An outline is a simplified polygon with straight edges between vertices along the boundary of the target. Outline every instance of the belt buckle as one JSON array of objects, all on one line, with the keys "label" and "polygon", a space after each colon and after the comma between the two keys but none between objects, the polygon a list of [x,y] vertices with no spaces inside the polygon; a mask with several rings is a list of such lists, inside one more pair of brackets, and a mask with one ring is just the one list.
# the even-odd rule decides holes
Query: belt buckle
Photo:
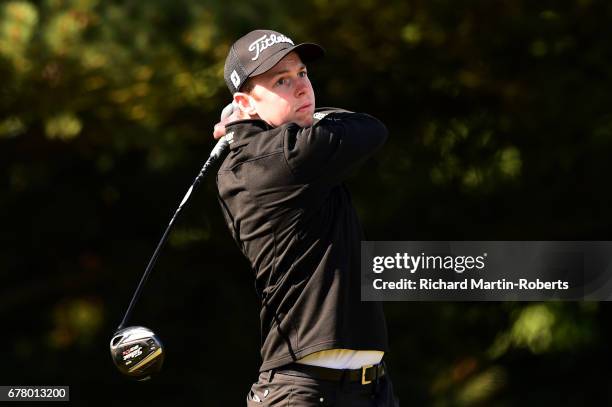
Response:
[{"label": "belt buckle", "polygon": [[361,380],[361,384],[364,385],[368,384],[372,382],[372,380],[366,380],[366,373],[367,369],[373,368],[373,365],[366,365],[361,368],[362,369]]}]

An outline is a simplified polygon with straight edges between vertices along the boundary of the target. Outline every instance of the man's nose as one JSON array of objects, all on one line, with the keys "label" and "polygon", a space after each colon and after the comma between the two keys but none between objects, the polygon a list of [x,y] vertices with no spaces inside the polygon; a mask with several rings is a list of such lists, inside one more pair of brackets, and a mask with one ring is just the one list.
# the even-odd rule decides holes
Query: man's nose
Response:
[{"label": "man's nose", "polygon": [[298,77],[297,79],[296,86],[295,90],[296,96],[300,96],[306,92],[308,85],[308,79],[304,77]]}]

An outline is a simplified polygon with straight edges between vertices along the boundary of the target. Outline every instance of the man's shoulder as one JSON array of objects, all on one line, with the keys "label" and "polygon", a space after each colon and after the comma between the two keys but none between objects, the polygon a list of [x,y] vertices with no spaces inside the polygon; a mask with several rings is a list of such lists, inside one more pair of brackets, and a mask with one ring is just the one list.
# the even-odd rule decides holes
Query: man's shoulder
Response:
[{"label": "man's shoulder", "polygon": [[255,141],[259,142],[269,140],[271,135],[276,135],[282,132],[282,129],[276,127],[272,127],[262,120],[258,119],[251,119],[247,120],[242,120],[230,123],[226,127],[226,138],[231,137],[229,141],[231,150],[248,145],[252,145]]},{"label": "man's shoulder", "polygon": [[283,148],[283,128],[270,126],[262,120],[244,120],[233,123],[226,127],[227,130],[226,137],[231,136],[231,141],[229,141],[230,151],[224,160],[219,170],[220,175],[226,171],[231,170],[246,163],[255,161],[274,154],[282,154]]},{"label": "man's shoulder", "polygon": [[315,109],[315,114],[318,113],[353,113],[350,111],[342,108],[334,107],[319,107]]},{"label": "man's shoulder", "polygon": [[313,125],[314,124],[323,119],[327,116],[331,114],[338,113],[352,113],[352,112],[345,109],[334,107],[320,107],[315,109],[315,111],[313,115],[314,121]]}]

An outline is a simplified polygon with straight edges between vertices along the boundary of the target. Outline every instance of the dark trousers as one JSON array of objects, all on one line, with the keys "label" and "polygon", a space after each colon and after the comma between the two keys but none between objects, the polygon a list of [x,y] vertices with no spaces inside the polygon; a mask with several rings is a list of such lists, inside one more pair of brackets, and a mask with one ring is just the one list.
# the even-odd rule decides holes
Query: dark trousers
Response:
[{"label": "dark trousers", "polygon": [[363,385],[359,382],[328,381],[307,377],[284,374],[282,368],[277,371],[273,370],[260,373],[258,381],[253,384],[247,396],[247,407],[257,406],[284,407],[322,407],[326,406],[349,407],[399,407],[399,402],[394,395],[393,388],[389,374],[385,375],[372,383]]}]

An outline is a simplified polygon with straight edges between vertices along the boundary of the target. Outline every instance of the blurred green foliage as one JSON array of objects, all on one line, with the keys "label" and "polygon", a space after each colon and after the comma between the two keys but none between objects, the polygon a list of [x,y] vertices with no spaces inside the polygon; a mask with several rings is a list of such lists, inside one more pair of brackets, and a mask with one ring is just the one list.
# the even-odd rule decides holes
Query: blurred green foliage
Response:
[{"label": "blurred green foliage", "polygon": [[[0,2],[0,169],[1,173],[0,315],[5,327],[5,362],[0,376],[2,384],[71,384],[71,400],[86,405],[184,404],[193,399],[204,405],[235,405],[242,402],[258,366],[258,317],[249,270],[226,231],[217,206],[214,180],[209,177],[175,228],[134,317],[159,332],[169,348],[166,371],[153,385],[134,385],[117,376],[107,354],[107,342],[168,219],[211,148],[212,127],[230,97],[222,79],[224,58],[231,42],[251,29],[266,27],[285,32],[295,40],[318,42],[328,49],[326,58],[309,68],[319,103],[372,113],[386,122],[391,136],[386,147],[349,182],[369,240],[537,239],[607,240],[611,194],[605,182],[612,142],[610,21],[612,5],[606,1],[582,0],[553,2],[507,1],[429,1],[313,0],[292,4],[276,0],[236,1],[156,0],[152,1],[44,0]],[[392,350],[387,357],[402,404],[442,406],[591,405],[593,400],[611,400],[605,362],[610,356],[609,306],[594,303],[386,303]]]}]

